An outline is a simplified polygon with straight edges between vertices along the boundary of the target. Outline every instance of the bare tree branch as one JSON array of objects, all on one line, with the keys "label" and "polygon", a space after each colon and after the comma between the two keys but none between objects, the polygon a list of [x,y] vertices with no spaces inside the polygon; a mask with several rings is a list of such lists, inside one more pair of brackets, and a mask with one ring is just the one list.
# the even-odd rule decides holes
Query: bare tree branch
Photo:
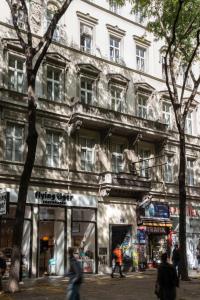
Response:
[{"label": "bare tree branch", "polygon": [[17,12],[17,7],[16,5],[12,5],[10,1],[8,0],[6,0],[10,8],[11,13],[14,27],[19,40],[22,47],[24,51],[25,54],[26,47],[27,45],[23,38],[17,22],[18,21]]},{"label": "bare tree branch", "polygon": [[58,22],[69,6],[73,0],[66,0],[62,6],[54,15],[44,35],[40,41],[37,46],[34,50],[34,54],[37,54],[43,47],[43,49],[38,59],[38,64],[36,61],[35,67],[35,71],[37,72],[39,64],[43,58],[46,53],[45,50],[45,49],[49,48],[45,45],[50,45],[54,32],[55,29]]}]

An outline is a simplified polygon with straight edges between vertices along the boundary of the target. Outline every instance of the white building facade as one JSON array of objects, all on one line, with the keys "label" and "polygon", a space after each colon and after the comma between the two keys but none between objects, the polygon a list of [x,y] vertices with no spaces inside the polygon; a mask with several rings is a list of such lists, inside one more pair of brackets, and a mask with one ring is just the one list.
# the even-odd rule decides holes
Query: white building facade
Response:
[{"label": "white building facade", "polygon": [[[123,248],[126,268],[131,271],[145,255],[150,268],[163,250],[170,253],[174,243],[178,240],[178,164],[179,158],[177,129],[163,74],[162,45],[145,29],[145,22],[139,14],[130,14],[131,8],[128,3],[125,7],[118,7],[107,0],[74,0],[56,28],[53,41],[39,70],[37,78],[37,128],[39,136],[35,164],[28,193],[24,229],[23,253],[24,259],[24,276],[41,276],[45,273],[62,275],[67,266],[67,247],[73,246],[83,266],[84,273],[109,272],[112,264],[112,251],[118,242]],[[9,263],[19,180],[26,152],[27,115],[25,62],[21,48],[16,38],[6,1],[2,1],[0,17],[0,125],[0,188],[2,192],[7,191],[9,196],[8,211],[0,218],[0,248],[5,252]],[[200,186],[199,175],[200,153],[200,125],[198,95],[187,120],[186,132],[187,176],[187,196],[188,200],[187,219],[188,260],[190,269],[196,267],[196,248],[200,235]],[[43,34],[59,1],[46,1],[34,0],[29,5],[30,19],[35,41]],[[23,33],[24,27],[23,16],[20,24]],[[190,81],[186,90],[190,93]],[[182,76],[181,71],[179,75],[181,85]]]}]

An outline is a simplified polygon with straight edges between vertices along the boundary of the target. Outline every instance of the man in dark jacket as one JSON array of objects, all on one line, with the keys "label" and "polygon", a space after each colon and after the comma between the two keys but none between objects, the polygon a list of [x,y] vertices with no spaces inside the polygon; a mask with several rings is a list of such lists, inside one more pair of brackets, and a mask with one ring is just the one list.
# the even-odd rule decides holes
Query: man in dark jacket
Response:
[{"label": "man in dark jacket", "polygon": [[172,253],[172,259],[173,265],[177,272],[179,278],[180,276],[180,250],[177,244],[176,244]]},{"label": "man in dark jacket", "polygon": [[80,264],[74,256],[74,248],[72,248],[70,247],[68,251],[69,257],[69,265],[70,263],[69,271],[67,275],[68,277],[69,275],[69,283],[67,295],[67,299],[70,300],[80,300],[80,294],[79,292],[81,283],[83,278],[82,271]]},{"label": "man in dark jacket", "polygon": [[4,257],[4,255],[2,251],[0,251],[0,294],[4,293],[3,292],[2,282],[2,278],[6,270],[6,261]]},{"label": "man in dark jacket", "polygon": [[175,300],[176,298],[176,287],[180,286],[179,285],[179,282],[175,268],[170,264],[167,261],[167,253],[163,253],[161,257],[161,263],[158,269],[157,280],[156,284],[157,286],[157,295],[160,299],[161,300]]}]

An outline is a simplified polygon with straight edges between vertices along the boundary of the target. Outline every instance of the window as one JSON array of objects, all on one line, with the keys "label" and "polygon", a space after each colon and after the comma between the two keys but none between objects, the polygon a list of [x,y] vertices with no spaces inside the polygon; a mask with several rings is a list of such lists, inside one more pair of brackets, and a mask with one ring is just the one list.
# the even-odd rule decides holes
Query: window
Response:
[{"label": "window", "polygon": [[150,174],[149,169],[150,171],[149,166],[149,162],[150,152],[149,150],[141,149],[139,154],[141,162],[140,160],[140,176],[144,177],[149,178]]},{"label": "window", "polygon": [[136,46],[136,63],[137,69],[144,72],[145,70],[146,72],[146,49],[139,46]]},{"label": "window", "polygon": [[58,101],[61,99],[61,85],[60,81],[61,75],[61,70],[51,67],[47,66],[47,97],[49,100]]},{"label": "window", "polygon": [[48,131],[47,134],[46,152],[46,156],[47,160],[46,159],[47,165],[47,166],[52,167],[59,167],[60,163],[60,156],[59,152],[60,148],[60,135],[57,133],[52,132]]},{"label": "window", "polygon": [[18,161],[21,162],[23,158],[23,126],[17,125],[8,124],[7,128],[6,129],[6,152],[5,156],[6,160],[14,161]]},{"label": "window", "polygon": [[117,172],[122,172],[123,170],[123,145],[119,144],[113,144],[112,147],[112,172],[119,173]]},{"label": "window", "polygon": [[94,162],[94,147],[95,143],[93,139],[81,137],[80,141],[81,143],[81,169],[85,171],[91,171],[93,170]]},{"label": "window", "polygon": [[27,29],[25,27],[25,19],[24,12],[22,10],[18,10],[18,17],[17,22],[20,29],[25,29],[23,30]]},{"label": "window", "polygon": [[194,160],[188,159],[187,160],[187,173],[186,175],[187,185],[192,186],[194,186],[195,182],[194,181]]},{"label": "window", "polygon": [[120,40],[117,38],[110,36],[110,59],[115,62],[119,62],[120,54]]},{"label": "window", "polygon": [[162,115],[164,123],[168,125],[169,128],[171,125],[171,105],[169,103],[163,102],[162,105],[162,113],[163,111]]},{"label": "window", "polygon": [[173,158],[171,156],[167,156],[166,159],[166,163],[164,169],[164,180],[165,182],[172,183],[173,181]]},{"label": "window", "polygon": [[[183,83],[185,75],[185,73],[187,69],[187,64],[183,64],[181,67],[182,79],[182,83]],[[186,87],[191,88],[192,84],[191,79],[192,81],[190,73],[188,71],[188,74],[186,82]]]},{"label": "window", "polygon": [[92,45],[92,27],[88,26],[84,24],[81,24],[80,31],[80,42],[81,50],[88,53],[91,53]]},{"label": "window", "polygon": [[[49,26],[52,19],[54,15],[57,10],[57,7],[54,5],[49,6],[51,5],[49,5],[47,9],[46,15],[47,23],[47,29],[48,27]],[[59,24],[57,24],[55,29],[54,32],[53,36],[53,40],[58,42],[60,39],[60,29]]]},{"label": "window", "polygon": [[111,106],[112,110],[118,111],[119,112],[123,112],[124,96],[124,92],[122,88],[117,87],[114,85],[112,85],[111,88]]},{"label": "window", "polygon": [[9,55],[8,69],[9,87],[12,90],[14,90],[18,92],[23,92],[24,76],[24,60],[21,58],[11,55]]},{"label": "window", "polygon": [[91,105],[93,100],[93,80],[85,77],[81,77],[81,102],[85,103],[86,104]]},{"label": "window", "polygon": [[147,99],[146,97],[142,95],[138,95],[138,116],[145,119],[147,118]]},{"label": "window", "polygon": [[119,5],[115,2],[117,1],[110,0],[109,3],[110,10],[115,13],[119,13]]},{"label": "window", "polygon": [[185,133],[187,134],[191,134],[192,136],[192,116],[191,112],[188,112],[186,119],[185,128]]}]

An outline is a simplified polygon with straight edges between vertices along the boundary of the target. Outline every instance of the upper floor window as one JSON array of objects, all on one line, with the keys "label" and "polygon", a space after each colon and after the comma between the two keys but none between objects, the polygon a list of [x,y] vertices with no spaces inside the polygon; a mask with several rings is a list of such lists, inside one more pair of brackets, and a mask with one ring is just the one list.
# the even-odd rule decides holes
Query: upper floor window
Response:
[{"label": "upper floor window", "polygon": [[9,56],[8,67],[8,74],[9,88],[18,92],[23,92],[24,84],[24,59],[10,54]]},{"label": "upper floor window", "polygon": [[[48,25],[49,26],[52,19],[55,13],[58,9],[55,5],[48,5],[46,13],[47,27],[48,29]],[[57,24],[55,29],[54,32],[53,36],[53,40],[58,42],[60,39],[60,28],[59,24]]]},{"label": "upper floor window", "polygon": [[111,0],[109,0],[109,7],[111,11],[115,13],[119,13],[119,5],[115,2],[117,1]]},{"label": "upper floor window", "polygon": [[112,172],[119,173],[117,172],[122,172],[123,170],[123,145],[119,144],[112,144]]},{"label": "upper floor window", "polygon": [[139,94],[138,97],[138,116],[145,119],[147,118],[147,98],[143,95]]},{"label": "upper floor window", "polygon": [[111,85],[111,106],[112,110],[118,111],[119,112],[123,112],[124,104],[124,90],[121,88],[114,85]]},{"label": "upper floor window", "polygon": [[84,77],[82,76],[80,80],[81,80],[81,102],[86,103],[84,104],[92,105],[93,99],[93,88],[94,80],[90,79],[91,78]]},{"label": "upper floor window", "polygon": [[185,133],[187,134],[191,134],[191,136],[193,131],[192,124],[192,113],[190,112],[189,111],[186,118],[185,127]]},{"label": "upper floor window", "polygon": [[50,131],[48,131],[46,137],[47,135],[46,146],[46,160],[47,166],[54,167],[59,167],[60,165],[60,134]]},{"label": "upper floor window", "polygon": [[147,65],[146,58],[146,54],[147,50],[144,48],[140,46],[136,45],[136,63],[137,69],[140,71],[144,71],[142,72],[146,71],[146,63]]},{"label": "upper floor window", "polygon": [[165,102],[163,102],[162,105],[162,115],[164,123],[168,125],[169,128],[171,125],[171,105],[169,103]]},{"label": "upper floor window", "polygon": [[164,178],[165,182],[172,183],[173,181],[173,158],[171,156],[167,156],[166,159],[166,161],[164,169]]},{"label": "upper floor window", "polygon": [[80,26],[80,46],[82,51],[89,53],[91,53],[92,47],[92,27],[86,25],[81,23]]},{"label": "upper floor window", "polygon": [[26,27],[25,18],[24,12],[20,9],[18,11],[18,17],[17,22],[20,29],[24,29],[25,31]]},{"label": "upper floor window", "polygon": [[19,161],[20,163],[23,159],[23,155],[24,135],[24,130],[23,126],[11,124],[8,124],[7,128],[6,129],[6,147],[5,156],[6,160],[15,161]]},{"label": "upper floor window", "polygon": [[95,143],[94,139],[82,137],[80,138],[81,146],[81,169],[85,171],[92,171],[94,166],[94,147]]},{"label": "upper floor window", "polygon": [[61,99],[61,70],[48,66],[47,67],[47,96],[49,100],[58,101]]},{"label": "upper floor window", "polygon": [[150,151],[145,149],[140,149],[139,155],[140,157],[140,176],[148,178],[150,177],[149,159],[150,157]]},{"label": "upper floor window", "polygon": [[194,186],[195,182],[194,173],[194,160],[190,159],[187,159],[187,166],[186,179],[187,185],[192,186]]},{"label": "upper floor window", "polygon": [[119,62],[120,54],[120,39],[116,38],[117,37],[110,36],[110,59],[115,62]]}]

